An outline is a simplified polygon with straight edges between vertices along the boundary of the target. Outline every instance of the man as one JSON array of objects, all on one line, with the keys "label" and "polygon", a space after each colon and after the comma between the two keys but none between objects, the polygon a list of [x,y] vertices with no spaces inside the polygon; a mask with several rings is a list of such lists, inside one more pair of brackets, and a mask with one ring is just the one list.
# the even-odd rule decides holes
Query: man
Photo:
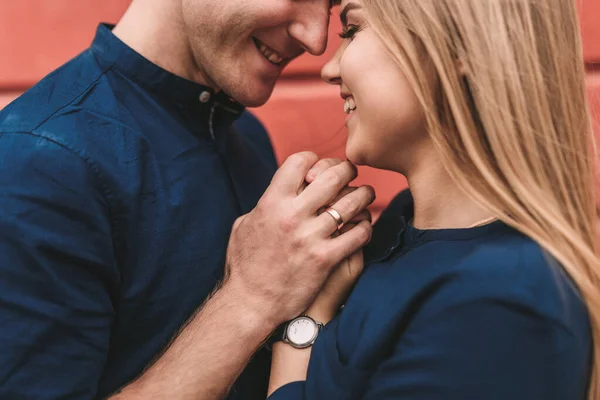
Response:
[{"label": "man", "polygon": [[365,245],[372,231],[364,215],[356,227],[337,237],[338,219],[335,213],[317,213],[331,204],[345,222],[357,217],[374,198],[372,188],[344,189],[357,173],[348,162],[318,161],[316,155],[306,152],[289,158],[274,176],[275,159],[263,127],[242,108],[265,103],[284,65],[304,51],[318,55],[325,50],[330,0],[135,0],[116,28],[100,26],[91,48],[57,70],[0,113],[0,399],[172,398],[221,398],[248,399],[265,397],[268,372],[268,354],[257,350],[278,325],[304,312],[335,265]]}]

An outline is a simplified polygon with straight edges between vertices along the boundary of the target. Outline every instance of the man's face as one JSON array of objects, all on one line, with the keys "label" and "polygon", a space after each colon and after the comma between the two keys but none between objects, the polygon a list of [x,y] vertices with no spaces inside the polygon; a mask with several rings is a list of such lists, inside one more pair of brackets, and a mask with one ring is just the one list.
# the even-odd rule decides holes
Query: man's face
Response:
[{"label": "man's face", "polygon": [[270,96],[276,81],[287,64],[305,51],[314,55],[321,55],[326,47],[331,0],[182,0],[184,28],[189,38],[193,57],[206,84],[222,91],[246,106],[258,106],[264,104]]}]

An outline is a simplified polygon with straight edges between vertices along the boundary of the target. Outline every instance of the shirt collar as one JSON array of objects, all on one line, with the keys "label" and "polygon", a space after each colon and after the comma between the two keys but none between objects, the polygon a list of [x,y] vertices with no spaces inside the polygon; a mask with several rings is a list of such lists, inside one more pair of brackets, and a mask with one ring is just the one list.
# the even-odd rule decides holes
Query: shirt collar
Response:
[{"label": "shirt collar", "polygon": [[459,241],[485,237],[490,234],[513,232],[512,228],[500,220],[481,226],[470,228],[438,229],[431,229],[423,230],[416,228],[408,222],[412,220],[414,213],[414,204],[410,190],[407,189],[398,195],[388,206],[374,226],[372,240],[364,250],[365,264],[380,262],[395,254],[397,250],[411,248],[421,243],[435,241]]},{"label": "shirt collar", "polygon": [[412,216],[412,197],[409,191],[405,190],[394,199],[383,212],[373,227],[373,233],[371,241],[364,249],[364,253],[365,265],[385,260],[400,246],[404,232],[407,227],[407,222]]},{"label": "shirt collar", "polygon": [[99,24],[91,49],[102,66],[106,68],[113,68],[146,88],[183,106],[188,106],[210,108],[215,104],[219,105],[234,117],[236,118],[246,109],[240,104],[222,92],[215,94],[214,89],[186,79],[165,70],[142,56],[124,43],[111,32],[113,25]]}]

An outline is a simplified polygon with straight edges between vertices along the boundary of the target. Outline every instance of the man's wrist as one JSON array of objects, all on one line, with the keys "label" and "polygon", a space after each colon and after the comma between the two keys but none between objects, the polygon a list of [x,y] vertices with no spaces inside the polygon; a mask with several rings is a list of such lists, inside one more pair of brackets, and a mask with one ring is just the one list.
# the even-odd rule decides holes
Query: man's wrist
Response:
[{"label": "man's wrist", "polygon": [[255,298],[244,290],[241,286],[230,280],[226,280],[213,296],[213,300],[225,302],[233,309],[240,320],[240,329],[244,330],[246,334],[254,336],[259,336],[265,339],[276,329],[280,322],[275,315],[270,312],[273,308],[268,304],[266,304]]},{"label": "man's wrist", "polygon": [[[174,390],[171,386],[175,381],[186,383],[177,386],[181,391],[172,398],[189,398],[181,394],[191,395],[188,388],[193,387],[199,390],[204,384],[202,380],[203,376],[213,375],[198,365],[210,359],[210,355],[230,351],[235,355],[220,358],[222,369],[221,376],[225,385],[229,387],[232,379],[240,373],[253,354],[270,334],[273,329],[269,320],[234,286],[224,282],[204,304],[198,312],[188,323],[164,354],[138,379],[126,387],[114,399],[144,398],[167,398],[166,392]],[[217,386],[212,389],[220,395],[209,398],[222,398],[223,386]],[[196,368],[203,373],[197,375]],[[207,394],[209,389],[202,388]]]}]

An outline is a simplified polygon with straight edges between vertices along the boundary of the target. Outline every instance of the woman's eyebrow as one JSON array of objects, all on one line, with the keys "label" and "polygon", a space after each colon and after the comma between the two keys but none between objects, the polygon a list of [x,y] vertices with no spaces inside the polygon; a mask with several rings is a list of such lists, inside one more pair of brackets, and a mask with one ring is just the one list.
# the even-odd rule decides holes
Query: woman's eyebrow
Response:
[{"label": "woman's eyebrow", "polygon": [[360,9],[361,7],[359,4],[355,3],[348,3],[343,9],[340,13],[340,20],[343,26],[347,26],[347,15],[351,10]]}]

